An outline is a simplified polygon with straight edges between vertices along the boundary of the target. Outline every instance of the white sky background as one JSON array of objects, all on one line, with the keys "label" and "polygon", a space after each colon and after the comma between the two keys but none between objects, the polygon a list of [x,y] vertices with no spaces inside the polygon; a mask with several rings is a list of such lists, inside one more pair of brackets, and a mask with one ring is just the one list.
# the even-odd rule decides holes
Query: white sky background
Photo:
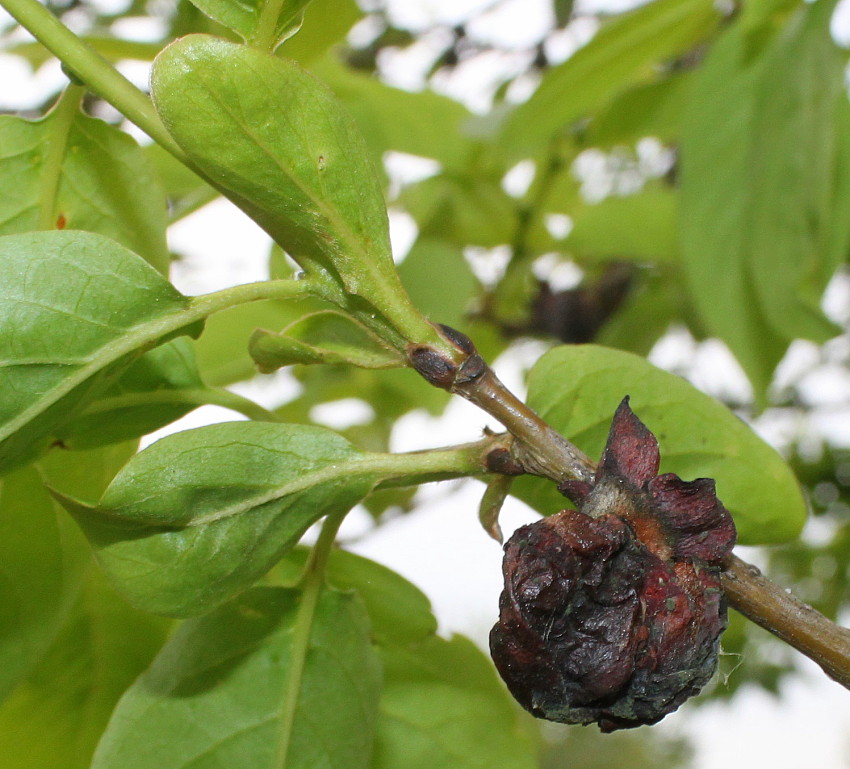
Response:
[{"label": "white sky background", "polygon": [[[355,510],[340,532],[354,551],[387,564],[421,587],[431,598],[443,633],[461,632],[486,647],[486,636],[496,617],[501,581],[501,549],[483,533],[477,521],[477,507],[483,486],[476,482],[452,482],[421,489],[421,506],[414,515],[399,517],[371,532],[369,516]],[[686,705],[654,728],[673,734],[686,733],[696,748],[694,769],[726,769],[747,766],[768,766],[774,769],[845,769],[850,766],[850,696],[844,688],[828,680],[815,664],[803,661],[800,674],[788,681],[778,699],[754,687],[739,693],[730,705],[717,702],[699,708]],[[515,51],[460,68],[460,76],[436,83],[441,90],[481,111],[488,107],[486,94],[495,74],[522,70],[527,59],[523,49],[538,42],[550,27],[551,0],[390,0],[391,15],[396,24],[418,30],[456,23],[478,9],[491,9],[467,28],[471,36]],[[190,295],[265,277],[269,238],[230,204],[219,200],[172,227],[169,245],[187,258],[175,266],[173,278],[178,288]],[[846,407],[850,375],[842,360],[850,342],[842,338],[833,343],[834,363],[814,368],[819,361],[816,347],[798,342],[783,369],[787,381],[800,381],[816,402],[826,404],[810,437],[814,446],[828,436],[850,445],[850,417]],[[687,334],[673,334],[657,346],[652,361],[669,369],[697,360],[691,371],[698,386],[716,394],[721,390],[745,396],[748,386],[726,350],[717,342],[695,345]],[[486,425],[498,427],[489,416],[458,398],[439,420],[417,412],[402,418],[393,434],[393,450],[401,451],[474,440]],[[23,110],[55,90],[65,79],[54,61],[33,74],[16,58],[0,55],[0,108]],[[427,38],[420,48],[382,61],[399,87],[422,88],[422,73],[440,40]],[[285,371],[233,388],[271,407],[295,395],[298,385]],[[522,372],[543,349],[530,342],[496,363],[497,374],[519,395],[523,395]],[[547,54],[560,60],[591,38],[597,23],[585,18],[547,43]],[[224,409],[210,406],[199,409],[169,428],[167,432],[240,417]],[[321,417],[331,426],[341,427],[363,417],[356,401],[324,408]],[[779,412],[764,418],[759,429],[769,439],[782,440],[799,428]],[[510,498],[503,511],[502,524],[505,533],[538,517],[521,503]],[[408,218],[392,217],[393,246],[402,257],[414,235]],[[850,0],[843,0],[836,15],[836,39],[850,41]],[[845,281],[832,286],[830,305],[839,315],[847,311],[850,289]],[[577,0],[578,10],[617,9],[637,4],[628,0]],[[137,83],[145,82],[146,66],[132,61],[121,69]],[[743,556],[758,561],[758,552],[747,548]],[[152,31],[136,27],[134,34],[145,38]],[[120,5],[124,0],[101,0],[103,4]]]}]

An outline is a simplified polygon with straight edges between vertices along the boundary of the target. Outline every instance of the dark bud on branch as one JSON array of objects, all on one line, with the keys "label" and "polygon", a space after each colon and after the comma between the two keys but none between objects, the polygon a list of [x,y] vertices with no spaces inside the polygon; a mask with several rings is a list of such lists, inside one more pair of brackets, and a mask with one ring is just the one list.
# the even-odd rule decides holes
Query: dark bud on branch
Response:
[{"label": "dark bud on branch", "polygon": [[657,722],[704,686],[716,668],[719,637],[727,621],[719,580],[720,564],[735,542],[735,529],[729,514],[715,496],[713,482],[706,478],[686,483],[673,474],[657,475],[660,454],[653,434],[637,419],[625,399],[617,409],[594,483],[566,482],[559,488],[578,506],[517,530],[505,547],[504,563],[505,587],[500,600],[500,618],[490,634],[491,652],[497,668],[516,699],[535,716],[561,722],[580,724],[598,723],[605,732]]},{"label": "dark bud on branch", "polygon": [[487,369],[485,362],[477,352],[471,340],[463,333],[442,324],[437,324],[441,334],[457,349],[459,362],[445,358],[438,350],[425,346],[412,346],[407,353],[411,366],[431,384],[451,392],[456,391],[458,387],[465,385],[481,377]]}]

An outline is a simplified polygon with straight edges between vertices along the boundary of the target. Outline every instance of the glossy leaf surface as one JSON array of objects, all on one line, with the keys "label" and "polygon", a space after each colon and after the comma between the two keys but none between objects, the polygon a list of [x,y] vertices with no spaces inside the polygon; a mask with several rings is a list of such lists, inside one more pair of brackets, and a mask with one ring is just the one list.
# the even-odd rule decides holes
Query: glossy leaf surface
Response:
[{"label": "glossy leaf surface", "polygon": [[[328,583],[340,589],[356,591],[368,611],[373,639],[377,642],[384,673],[376,731],[375,751],[369,769],[483,769],[488,766],[503,769],[533,769],[537,766],[534,746],[523,728],[520,712],[497,677],[490,659],[468,639],[455,635],[450,641],[435,636],[436,624],[427,598],[407,580],[374,561],[340,550],[331,553],[327,570]],[[271,574],[272,579],[292,580],[301,570],[307,551],[296,549]]]},{"label": "glossy leaf surface", "polygon": [[307,528],[324,515],[348,510],[368,492],[376,480],[374,473],[360,464],[362,454],[334,432],[316,427],[249,422],[212,425],[167,436],[139,454],[117,475],[95,508],[63,499],[86,534],[111,582],[133,604],[148,611],[173,616],[200,615],[252,584],[295,544]]},{"label": "glossy leaf surface", "polygon": [[[203,35],[191,35],[169,46],[156,60],[151,80],[156,107],[173,137],[211,180],[263,227],[306,270],[337,282],[350,296],[338,301],[355,305],[355,313],[367,325],[380,324],[383,317],[404,336],[433,335],[406,300],[392,260],[382,189],[355,124],[326,87],[294,64],[256,50]],[[363,301],[372,307],[370,312],[361,308]],[[384,320],[383,332],[392,335]]]},{"label": "glossy leaf surface", "polygon": [[[798,534],[805,518],[806,506],[794,475],[782,458],[726,407],[698,390],[681,378],[656,368],[644,359],[628,353],[592,345],[559,347],[545,354],[533,367],[529,376],[529,403],[541,417],[595,460],[599,459],[617,403],[628,394],[634,411],[659,440],[662,472],[674,472],[686,480],[707,476],[716,480],[718,496],[734,518],[740,544],[762,544],[787,541]],[[551,514],[567,506],[553,484],[525,477],[516,480],[512,492],[544,514]]]},{"label": "glossy leaf surface", "polygon": [[10,468],[39,452],[53,431],[75,415],[127,367],[137,355],[180,329],[180,323],[157,325],[166,316],[179,314],[189,302],[146,262],[113,241],[89,233],[64,231],[13,235],[0,238],[0,272],[5,276],[0,290],[0,355],[4,363],[0,385],[0,469]]},{"label": "glossy leaf surface", "polygon": [[[124,695],[104,735],[92,765],[93,769],[152,769],[166,766],[170,769],[200,769],[239,765],[260,769],[334,767],[365,769],[369,766],[381,677],[380,664],[369,642],[368,618],[358,598],[329,590],[322,591],[312,612],[303,611],[304,594],[293,589],[254,588],[208,615],[182,624],[151,666]],[[300,653],[295,639],[306,633],[307,645]]]}]

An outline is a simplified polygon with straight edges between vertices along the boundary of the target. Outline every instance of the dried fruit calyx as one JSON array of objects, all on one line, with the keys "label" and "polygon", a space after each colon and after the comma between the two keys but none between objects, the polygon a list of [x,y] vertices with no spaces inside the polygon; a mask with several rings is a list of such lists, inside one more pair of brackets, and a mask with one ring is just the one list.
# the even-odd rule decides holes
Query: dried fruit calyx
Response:
[{"label": "dried fruit calyx", "polygon": [[735,528],[730,516],[717,498],[710,478],[686,482],[672,474],[657,475],[659,460],[657,440],[631,411],[626,397],[617,409],[594,483],[566,482],[559,489],[578,506],[518,529],[505,546],[504,566],[505,587],[500,599],[500,617],[490,634],[491,653],[497,668],[516,699],[534,715],[563,723],[597,723],[604,732],[655,723],[701,689],[716,669],[719,636],[726,624],[726,611],[719,583],[720,564],[735,542]]}]

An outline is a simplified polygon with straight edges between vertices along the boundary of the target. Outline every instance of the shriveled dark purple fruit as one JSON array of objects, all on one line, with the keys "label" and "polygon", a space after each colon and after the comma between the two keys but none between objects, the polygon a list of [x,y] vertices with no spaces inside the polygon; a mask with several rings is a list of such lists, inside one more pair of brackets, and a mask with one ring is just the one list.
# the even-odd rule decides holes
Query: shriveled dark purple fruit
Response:
[{"label": "shriveled dark purple fruit", "polygon": [[658,475],[659,455],[655,436],[633,415],[626,398],[617,410],[593,485],[569,481],[560,488],[578,506],[518,529],[505,546],[504,566],[505,588],[500,599],[500,617],[490,634],[491,652],[497,668],[516,699],[534,715],[563,723],[597,723],[604,732],[657,722],[702,688],[715,671],[719,638],[727,620],[719,580],[719,566],[734,544],[735,530],[730,516],[714,495],[714,483],[706,478],[686,483],[673,474]]}]

